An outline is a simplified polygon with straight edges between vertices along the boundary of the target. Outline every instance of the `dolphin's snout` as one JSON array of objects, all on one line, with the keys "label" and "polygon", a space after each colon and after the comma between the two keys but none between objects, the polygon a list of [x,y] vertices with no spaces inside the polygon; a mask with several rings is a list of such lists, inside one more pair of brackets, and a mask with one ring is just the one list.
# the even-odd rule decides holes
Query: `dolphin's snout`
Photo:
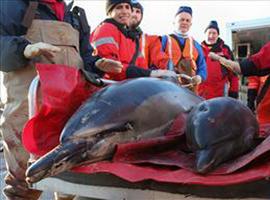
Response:
[{"label": "dolphin's snout", "polygon": [[86,142],[82,141],[82,142],[74,144],[75,143],[70,143],[66,145],[60,145],[58,146],[50,152],[40,158],[29,167],[26,172],[26,180],[28,183],[32,183],[37,182],[42,179],[51,176],[53,176],[64,171],[68,170],[72,168],[79,163],[83,162],[87,157],[86,150],[87,152],[86,146],[87,148]]}]

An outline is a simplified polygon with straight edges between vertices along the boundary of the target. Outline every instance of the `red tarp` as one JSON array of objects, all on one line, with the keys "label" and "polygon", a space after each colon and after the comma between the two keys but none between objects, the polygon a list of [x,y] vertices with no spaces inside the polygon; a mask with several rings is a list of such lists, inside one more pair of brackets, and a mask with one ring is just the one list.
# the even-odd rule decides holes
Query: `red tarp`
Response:
[{"label": "red tarp", "polygon": [[[266,138],[263,143],[251,152],[232,161],[224,164],[210,174],[203,176],[197,174],[193,172],[194,160],[194,155],[189,152],[186,146],[183,131],[182,122],[177,119],[169,132],[163,137],[151,139],[143,141],[119,145],[115,154],[112,162],[105,161],[86,166],[78,167],[72,171],[84,173],[109,173],[131,182],[141,181],[150,179],[160,182],[207,185],[218,186],[235,184],[262,179],[270,176],[270,161],[268,158],[270,151],[270,137]],[[76,69],[63,66],[39,65],[37,68],[39,72],[43,99],[43,103],[40,112],[26,124],[23,135],[23,141],[26,148],[29,152],[38,155],[42,155],[57,145],[59,141],[59,137],[61,130],[68,119],[80,104],[91,94],[97,90],[97,88],[87,83],[80,77],[80,73]]]},{"label": "red tarp", "polygon": [[64,126],[67,121],[84,100],[86,100],[91,94],[99,89],[85,82],[85,81],[82,77],[80,71],[75,68],[62,65],[42,64],[37,64],[36,67],[39,75],[42,98],[42,104],[38,113],[31,119],[27,123],[24,128],[22,138],[25,148],[31,153],[40,156],[46,153],[59,144],[59,135]]}]

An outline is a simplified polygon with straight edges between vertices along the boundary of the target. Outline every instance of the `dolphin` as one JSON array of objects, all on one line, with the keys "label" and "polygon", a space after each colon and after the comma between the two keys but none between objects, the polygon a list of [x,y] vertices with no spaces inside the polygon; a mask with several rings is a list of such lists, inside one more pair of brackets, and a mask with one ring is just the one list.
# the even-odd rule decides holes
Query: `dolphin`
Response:
[{"label": "dolphin", "polygon": [[203,101],[193,108],[193,110],[188,114],[186,125],[186,133],[187,143],[190,148],[195,154],[195,171],[202,174],[208,173],[222,163],[245,153],[250,150],[255,144],[254,137],[259,133],[259,127],[256,118],[249,108],[244,105],[239,101],[229,97],[219,97]]},{"label": "dolphin", "polygon": [[26,171],[27,182],[32,183],[36,182],[46,177],[55,175],[79,165],[110,159],[113,155],[117,144],[140,140],[148,138],[158,137],[164,135],[170,128],[176,117],[185,117],[192,109],[192,108],[203,100],[192,92],[187,89],[183,88],[171,81],[153,78],[137,78],[139,79],[128,80],[110,85],[100,90],[87,100],[83,104],[73,115],[66,124],[60,136],[60,144],[55,148],[34,162]]}]

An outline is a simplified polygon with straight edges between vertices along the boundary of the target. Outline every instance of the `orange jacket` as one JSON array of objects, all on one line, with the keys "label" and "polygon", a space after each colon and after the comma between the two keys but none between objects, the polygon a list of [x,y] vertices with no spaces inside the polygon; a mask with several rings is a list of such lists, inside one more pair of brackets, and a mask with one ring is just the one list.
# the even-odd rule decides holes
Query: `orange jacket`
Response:
[{"label": "orange jacket", "polygon": [[[101,23],[94,31],[91,36],[90,40],[93,45],[97,50],[98,55],[101,57],[108,58],[119,61],[123,64],[124,67],[121,73],[117,74],[113,73],[107,73],[105,76],[106,78],[116,80],[123,80],[127,78],[126,74],[127,70],[131,63],[133,56],[136,51],[136,44],[135,39],[130,38],[124,31],[119,29],[115,23],[111,23],[112,19],[108,19]],[[136,60],[134,65],[141,67],[139,68],[147,69],[148,67],[146,62],[143,56],[139,54]]]},{"label": "orange jacket", "polygon": [[268,76],[261,76],[263,77],[255,76],[252,76],[248,77],[248,89],[255,89],[258,93],[262,87],[263,86],[265,81],[267,77]]},{"label": "orange jacket", "polygon": [[140,37],[140,51],[142,55],[145,59],[146,65],[151,68],[164,69],[168,68],[167,67],[168,62],[168,58],[166,54],[164,52],[160,51],[161,47],[160,39],[158,35],[150,35],[143,33],[142,33]]}]

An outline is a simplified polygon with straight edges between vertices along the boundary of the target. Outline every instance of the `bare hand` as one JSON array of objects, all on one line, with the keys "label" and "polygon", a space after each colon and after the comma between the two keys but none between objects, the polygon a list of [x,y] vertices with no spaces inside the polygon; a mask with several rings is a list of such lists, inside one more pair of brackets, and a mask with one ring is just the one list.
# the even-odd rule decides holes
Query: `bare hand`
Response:
[{"label": "bare hand", "polygon": [[218,55],[212,52],[211,52],[207,55],[212,59],[218,61],[229,70],[232,71],[237,74],[241,74],[241,69],[239,63],[225,58]]},{"label": "bare hand", "polygon": [[121,72],[123,68],[123,66],[121,62],[110,59],[105,58],[101,58],[103,59],[100,59],[95,63],[96,67],[104,72],[115,73],[121,73]]},{"label": "bare hand", "polygon": [[38,56],[43,55],[47,58],[50,59],[55,56],[53,54],[61,51],[61,48],[54,46],[53,45],[41,42],[38,43],[30,44],[25,47],[24,52],[24,56],[29,59],[31,59]]}]

